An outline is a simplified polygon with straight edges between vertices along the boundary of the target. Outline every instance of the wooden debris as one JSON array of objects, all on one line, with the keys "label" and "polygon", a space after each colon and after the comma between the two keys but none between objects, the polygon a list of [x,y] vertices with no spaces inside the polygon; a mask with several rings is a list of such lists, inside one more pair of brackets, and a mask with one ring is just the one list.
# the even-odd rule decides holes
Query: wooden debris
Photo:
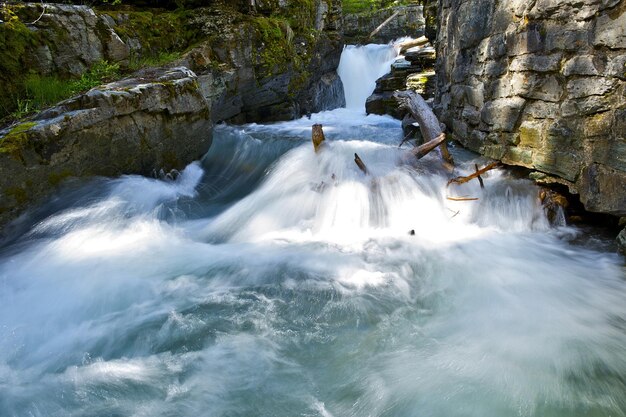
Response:
[{"label": "wooden debris", "polygon": [[411,132],[407,133],[409,134],[406,134],[398,146],[400,148],[402,147],[404,143],[411,139]]},{"label": "wooden debris", "polygon": [[400,12],[398,10],[378,26],[375,30],[370,33],[369,37],[370,39],[375,36],[378,32],[393,20],[394,18],[398,16]]},{"label": "wooden debris", "polygon": [[447,144],[445,141],[440,144],[441,155],[445,162],[453,166],[454,166],[454,161],[451,154],[450,153],[447,146]]},{"label": "wooden debris", "polygon": [[[481,189],[484,189],[484,182],[481,176],[479,175],[478,174],[477,178],[480,184]],[[474,164],[475,168],[476,173],[477,172],[479,171],[478,164]]]},{"label": "wooden debris", "polygon": [[416,230],[412,229],[409,231],[409,235],[411,236],[415,236],[415,231]]},{"label": "wooden debris", "polygon": [[424,36],[421,37],[416,39],[414,39],[403,42],[398,45],[400,49],[400,53],[403,53],[409,49],[420,46],[420,47],[425,45],[429,43],[429,40]]},{"label": "wooden debris", "polygon": [[449,180],[446,186],[448,186],[453,183],[458,184],[462,184],[479,177],[486,172],[499,166],[501,162],[497,161],[488,165],[481,169],[477,169],[474,173],[467,176],[460,176]]},{"label": "wooden debris", "polygon": [[453,197],[447,196],[447,199],[453,201],[472,201],[479,200],[479,198],[473,197]]},{"label": "wooden debris", "polygon": [[323,133],[322,125],[320,124],[315,124],[313,125],[312,126],[312,140],[315,152],[319,151],[320,147],[325,140],[324,131]]},{"label": "wooden debris", "polygon": [[[394,97],[402,107],[406,108],[412,115],[418,123],[425,143],[415,148],[411,151],[418,160],[437,147],[445,142],[446,137],[437,118],[430,107],[426,102],[421,95],[414,91],[409,90],[403,91],[395,91]],[[449,158],[449,154],[446,147],[445,152]]]},{"label": "wooden debris", "polygon": [[367,167],[365,165],[358,155],[358,154],[355,153],[354,156],[354,160],[356,164],[363,173],[367,175],[368,173]]},{"label": "wooden debris", "polygon": [[454,213],[451,217],[451,219],[457,216],[460,212],[460,210],[457,210],[455,213],[454,211],[449,209],[450,211]]},{"label": "wooden debris", "polygon": [[411,152],[415,155],[418,160],[430,152],[445,141],[446,138],[445,133],[441,133],[440,135],[433,139],[419,146],[414,148]]}]

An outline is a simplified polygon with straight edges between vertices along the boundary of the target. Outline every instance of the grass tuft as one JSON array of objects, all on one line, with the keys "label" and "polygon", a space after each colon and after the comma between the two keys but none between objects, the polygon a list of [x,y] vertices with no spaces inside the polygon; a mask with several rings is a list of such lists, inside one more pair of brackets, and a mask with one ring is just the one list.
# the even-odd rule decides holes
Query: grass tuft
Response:
[{"label": "grass tuft", "polygon": [[106,61],[100,61],[92,66],[90,70],[81,75],[79,79],[70,80],[60,78],[56,76],[44,76],[36,74],[31,74],[27,76],[24,83],[25,89],[24,96],[17,98],[16,103],[16,109],[11,113],[9,117],[14,120],[19,120],[28,115],[55,104],[74,95],[88,90],[104,83],[112,81],[120,77],[120,71],[119,64],[115,63],[111,64]]}]

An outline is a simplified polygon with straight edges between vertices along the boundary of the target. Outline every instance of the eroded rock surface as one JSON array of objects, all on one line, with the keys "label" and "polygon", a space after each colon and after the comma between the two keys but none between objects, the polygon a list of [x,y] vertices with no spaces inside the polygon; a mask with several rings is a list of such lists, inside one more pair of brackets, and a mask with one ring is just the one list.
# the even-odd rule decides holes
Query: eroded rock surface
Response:
[{"label": "eroded rock surface", "polygon": [[[424,35],[425,23],[423,12],[423,7],[420,5],[411,5],[407,6],[400,6],[379,10],[373,10],[363,13],[345,14],[343,17],[343,23],[342,27],[346,43],[355,44],[380,43],[387,43],[393,40],[401,37],[408,36],[416,38]],[[395,14],[398,14],[377,33],[371,39],[369,35],[388,18]]]},{"label": "eroded rock surface", "polygon": [[582,2],[571,0],[546,0],[536,1],[440,0],[437,51],[438,92],[435,107],[440,118],[464,145],[487,156],[501,160],[507,164],[523,166],[545,173],[547,179],[567,184],[572,192],[578,193],[587,210],[625,216],[626,212],[626,23],[626,2],[618,0],[589,0]]},{"label": "eroded rock surface", "polygon": [[[126,7],[119,10],[97,12],[87,6],[45,5],[45,13],[36,21],[42,10],[42,4],[12,4],[3,9],[5,23],[0,28],[0,72],[0,99],[15,106],[15,97],[24,93],[25,74],[58,77],[76,77],[96,63],[106,60],[128,71],[135,66],[151,66],[121,81],[100,87],[63,102],[22,123],[0,132],[0,226],[20,212],[32,202],[51,192],[65,178],[98,175],[114,176],[128,173],[147,174],[163,169],[180,168],[203,155],[209,149],[212,124],[219,121],[248,122],[287,120],[309,113],[341,106],[345,103],[342,85],[336,71],[343,45],[340,29],[341,3],[330,0],[288,0],[279,2],[256,2],[256,8],[249,10],[246,2],[207,2],[208,7],[170,11],[156,9],[136,10]],[[163,52],[170,53],[178,59],[161,62]],[[2,111],[14,110],[3,105]]]},{"label": "eroded rock surface", "polygon": [[196,75],[185,67],[166,70],[149,70],[141,72],[135,77],[106,85],[65,101],[37,116],[34,120],[17,125],[0,133],[0,224],[13,217],[31,203],[46,195],[66,177],[113,176],[128,173],[150,174],[155,170],[179,169],[206,153],[211,143],[212,124],[209,105],[202,93]]}]

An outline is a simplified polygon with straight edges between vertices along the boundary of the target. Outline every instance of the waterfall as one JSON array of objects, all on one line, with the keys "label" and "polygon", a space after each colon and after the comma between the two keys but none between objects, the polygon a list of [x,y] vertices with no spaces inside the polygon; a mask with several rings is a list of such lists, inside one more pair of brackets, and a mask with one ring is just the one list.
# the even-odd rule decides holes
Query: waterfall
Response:
[{"label": "waterfall", "polygon": [[375,88],[376,80],[390,71],[390,66],[396,58],[398,53],[397,49],[391,44],[387,45],[369,44],[370,45],[360,46],[349,45],[345,46],[341,56],[339,66],[337,71],[343,83],[346,101],[346,108],[353,109],[364,110],[366,100]]}]

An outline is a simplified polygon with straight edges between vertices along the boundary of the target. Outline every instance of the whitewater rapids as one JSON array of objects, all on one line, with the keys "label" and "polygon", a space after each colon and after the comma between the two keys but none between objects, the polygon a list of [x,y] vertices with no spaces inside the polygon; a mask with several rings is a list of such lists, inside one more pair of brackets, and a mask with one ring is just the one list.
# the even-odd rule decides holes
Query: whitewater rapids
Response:
[{"label": "whitewater rapids", "polygon": [[[217,126],[211,150],[202,160],[191,164],[173,181],[132,176],[97,180],[83,186],[69,186],[29,217],[27,230],[9,237],[0,248],[0,416],[446,416],[505,417],[626,416],[626,282],[623,263],[601,236],[586,240],[576,227],[551,227],[538,202],[536,186],[495,169],[485,176],[484,191],[476,182],[445,188],[449,175],[432,154],[415,166],[401,165],[401,123],[386,116],[365,116],[361,109],[347,108],[274,125]],[[323,123],[328,143],[315,155],[310,140],[312,123]],[[476,157],[456,148],[457,175],[471,173]],[[352,160],[356,151],[372,173],[365,177]],[[477,201],[449,201],[448,196],[477,196]]]}]

